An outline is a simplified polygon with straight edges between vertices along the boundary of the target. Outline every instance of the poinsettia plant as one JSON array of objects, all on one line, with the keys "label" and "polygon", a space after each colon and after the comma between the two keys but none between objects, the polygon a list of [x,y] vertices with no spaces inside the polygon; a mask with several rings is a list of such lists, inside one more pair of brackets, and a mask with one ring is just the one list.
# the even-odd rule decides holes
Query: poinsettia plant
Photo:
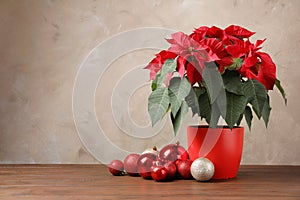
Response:
[{"label": "poinsettia plant", "polygon": [[266,128],[268,123],[271,109],[268,91],[273,89],[274,85],[280,90],[286,104],[287,101],[284,90],[276,76],[276,67],[270,56],[266,53],[261,51],[261,46],[266,39],[258,40],[254,43],[250,42],[250,37],[255,33],[236,25],[231,25],[224,29],[219,28],[215,26],[210,27],[202,26],[196,29],[189,35],[182,32],[177,32],[171,35],[171,39],[166,39],[170,45],[169,49],[160,51],[156,56],[145,68],[150,70],[150,78],[152,81],[152,92],[148,99],[148,109],[153,125],[165,116],[170,110],[170,113],[175,135],[178,130],[186,113],[191,108],[193,115],[197,115],[206,120],[210,127],[214,128],[218,126],[218,121],[221,116],[231,129],[235,126],[239,126],[244,116],[250,130],[253,117],[253,111],[259,119],[263,118]]}]

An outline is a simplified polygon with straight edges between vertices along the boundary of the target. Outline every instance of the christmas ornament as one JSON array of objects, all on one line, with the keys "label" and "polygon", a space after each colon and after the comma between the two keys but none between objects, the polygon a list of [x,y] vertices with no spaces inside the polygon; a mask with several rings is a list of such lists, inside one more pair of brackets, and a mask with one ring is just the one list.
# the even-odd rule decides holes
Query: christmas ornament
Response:
[{"label": "christmas ornament", "polygon": [[177,144],[169,144],[163,147],[159,153],[158,156],[158,160],[164,163],[173,162],[177,160],[185,160],[189,159],[189,155],[185,148],[179,144],[179,142],[175,143]]},{"label": "christmas ornament", "polygon": [[151,177],[151,168],[156,160],[156,155],[152,153],[144,153],[146,154],[142,154],[137,161],[137,165],[138,171],[141,177],[145,178],[146,179],[150,179]]},{"label": "christmas ornament", "polygon": [[139,159],[140,155],[138,154],[129,154],[124,160],[124,168],[127,173],[129,174],[127,175],[134,176],[138,176],[137,161]]},{"label": "christmas ornament", "polygon": [[179,160],[178,165],[177,163],[177,168],[178,172],[183,179],[190,179],[192,177],[191,174],[191,167],[192,161],[190,160]]},{"label": "christmas ornament", "polygon": [[176,179],[175,178],[177,175],[177,169],[176,165],[172,162],[167,162],[169,163],[164,164],[164,166],[167,171],[167,178],[170,180]]},{"label": "christmas ornament", "polygon": [[109,165],[109,171],[112,175],[117,176],[122,175],[124,170],[124,166],[122,161],[118,160],[113,160]]},{"label": "christmas ornament", "polygon": [[205,158],[199,158],[195,160],[194,160],[191,166],[191,173],[194,178],[198,181],[207,181],[211,179],[213,177],[214,173],[214,166],[212,162],[209,159]]},{"label": "christmas ornament", "polygon": [[167,178],[167,170],[161,165],[155,166],[155,165],[151,167],[151,177],[156,181],[165,181]]}]

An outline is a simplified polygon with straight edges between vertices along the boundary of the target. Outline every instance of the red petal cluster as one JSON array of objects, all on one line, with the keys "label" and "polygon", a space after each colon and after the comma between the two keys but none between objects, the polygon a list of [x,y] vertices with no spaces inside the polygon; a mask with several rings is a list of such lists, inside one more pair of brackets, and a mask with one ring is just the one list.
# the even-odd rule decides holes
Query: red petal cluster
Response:
[{"label": "red petal cluster", "polygon": [[178,56],[174,53],[167,51],[164,50],[162,51],[155,55],[157,56],[144,68],[150,70],[150,79],[153,80],[156,78],[156,74],[161,70],[162,66],[167,59],[173,59],[177,57]]},{"label": "red petal cluster", "polygon": [[[176,71],[182,76],[180,77],[186,76],[192,85],[202,81],[202,72],[205,66],[205,63],[214,62],[218,68],[220,73],[224,73],[227,68],[231,67],[230,70],[237,70],[243,78],[256,79],[262,83],[268,90],[273,89],[276,77],[276,67],[270,56],[266,53],[258,51],[261,49],[261,44],[266,40],[257,40],[255,44],[251,43],[249,39],[254,33],[242,27],[234,25],[231,25],[224,29],[224,30],[215,26],[210,27],[202,26],[196,29],[189,35],[182,32],[177,32],[171,35],[171,38],[166,40],[171,44],[170,49],[159,52],[156,57],[145,67],[150,70],[150,79],[154,80],[157,74],[161,69],[166,59],[177,59],[177,66]],[[235,65],[236,69],[232,69],[232,66],[236,60],[242,61],[241,66]]]}]

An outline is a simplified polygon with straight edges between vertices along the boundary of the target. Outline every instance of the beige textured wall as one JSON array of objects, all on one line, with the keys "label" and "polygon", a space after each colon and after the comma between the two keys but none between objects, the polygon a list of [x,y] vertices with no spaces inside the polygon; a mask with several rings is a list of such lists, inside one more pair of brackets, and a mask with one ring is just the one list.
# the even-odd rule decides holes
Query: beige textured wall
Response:
[{"label": "beige textured wall", "polygon": [[[257,32],[257,38],[268,38],[263,49],[270,53],[277,65],[277,73],[286,90],[289,104],[286,108],[277,90],[271,92],[272,113],[268,129],[264,127],[263,121],[255,121],[251,132],[245,129],[245,142],[242,163],[247,164],[300,164],[300,105],[299,101],[300,97],[299,87],[300,83],[299,53],[300,39],[300,1],[296,0],[212,0],[101,0],[97,1],[85,0],[58,1],[54,0],[26,0],[22,1],[2,0],[0,4],[0,139],[0,163],[98,163],[86,150],[95,151],[99,148],[83,145],[75,127],[72,111],[72,94],[76,75],[82,63],[91,50],[101,42],[116,34],[136,28],[145,27],[160,27],[189,32],[195,27],[203,25],[225,27],[230,24],[238,24]],[[115,60],[105,72],[99,82],[95,95],[95,108],[99,123],[108,138],[120,148],[129,151],[140,151],[154,144],[160,146],[174,140],[169,122],[160,133],[147,139],[137,139],[124,134],[124,123],[118,129],[112,113],[112,108],[121,113],[123,109],[111,107],[111,97],[115,86],[122,77],[137,66],[147,63],[157,50],[146,49],[127,54]],[[127,107],[133,120],[142,127],[150,123],[146,111],[149,85],[144,85],[134,92]],[[114,157],[114,152],[110,148],[96,152],[98,156],[104,154]],[[184,127],[178,138],[185,144]],[[87,122],[90,116],[82,116]],[[120,103],[123,97],[119,96]]]}]

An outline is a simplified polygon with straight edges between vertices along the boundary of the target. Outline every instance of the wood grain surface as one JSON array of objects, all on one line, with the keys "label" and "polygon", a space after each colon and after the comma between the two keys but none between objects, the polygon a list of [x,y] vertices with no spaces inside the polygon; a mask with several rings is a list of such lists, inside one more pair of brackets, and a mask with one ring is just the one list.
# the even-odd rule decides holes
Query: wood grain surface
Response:
[{"label": "wood grain surface", "polygon": [[238,177],[234,179],[205,182],[197,182],[194,180],[177,180],[170,182],[156,182],[152,180],[145,180],[140,177],[120,176],[114,176],[110,175],[105,165],[0,165],[0,199],[6,200],[19,199],[39,199],[43,200],[52,199],[122,199],[182,199],[186,198],[191,199],[300,199],[300,166],[241,166],[239,172]]}]

